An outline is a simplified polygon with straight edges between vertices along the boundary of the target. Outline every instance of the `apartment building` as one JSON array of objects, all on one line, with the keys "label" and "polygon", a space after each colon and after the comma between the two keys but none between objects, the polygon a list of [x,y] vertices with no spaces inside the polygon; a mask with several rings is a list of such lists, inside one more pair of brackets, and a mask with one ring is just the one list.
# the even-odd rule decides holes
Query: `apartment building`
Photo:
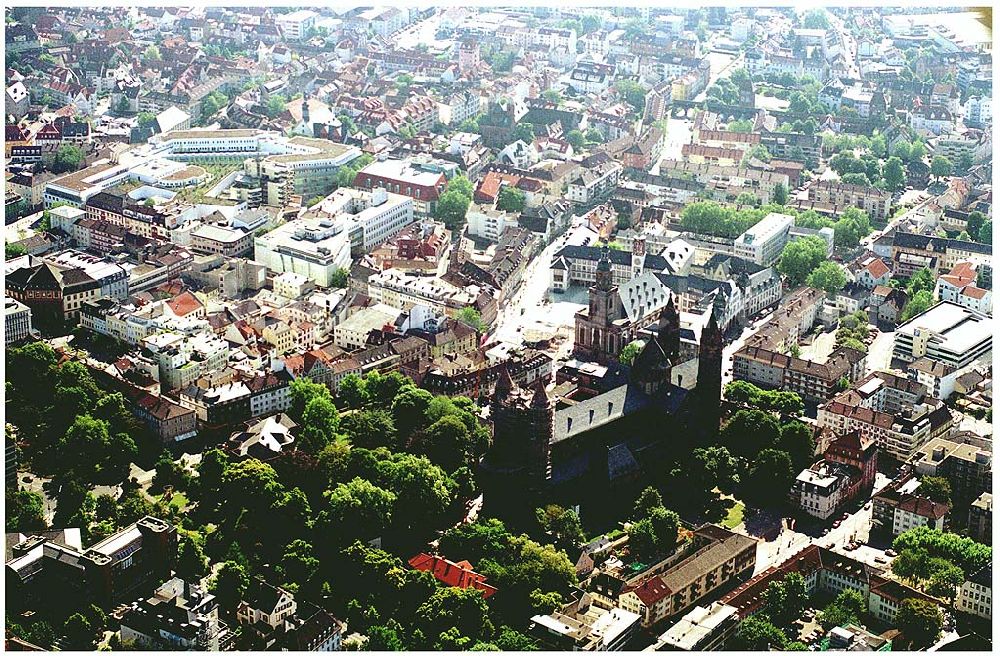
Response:
[{"label": "apartment building", "polygon": [[975,615],[988,621],[992,621],[992,565],[987,565],[975,572],[962,584],[956,604],[956,608],[964,612]]},{"label": "apartment building", "polygon": [[581,169],[577,175],[569,181],[566,192],[566,198],[573,202],[583,205],[589,204],[610,194],[618,185],[623,168],[621,164],[613,160],[608,160],[591,167]]},{"label": "apartment building", "polygon": [[927,526],[933,529],[944,530],[946,525],[946,517],[951,508],[949,504],[936,502],[919,494],[920,479],[908,473],[894,480],[872,498],[872,532],[895,537],[908,530],[922,526]]},{"label": "apartment building", "polygon": [[461,308],[475,305],[477,298],[471,291],[440,278],[426,276],[410,275],[396,269],[389,269],[368,278],[368,294],[372,300],[401,310],[408,309],[415,305],[427,305],[439,313],[454,317]]},{"label": "apartment building", "polygon": [[304,218],[329,219],[344,224],[351,236],[352,249],[368,252],[394,237],[414,220],[414,201],[409,196],[387,192],[385,188],[378,187],[370,191],[348,188],[341,188],[336,190],[307,212]]},{"label": "apartment building", "polygon": [[882,622],[892,623],[902,601],[908,598],[920,599],[940,606],[939,600],[884,575],[879,569],[845,555],[814,544],[806,547],[780,564],[767,569],[733,591],[722,596],[719,602],[735,607],[739,618],[744,619],[757,613],[763,608],[765,601],[764,593],[771,582],[779,582],[792,572],[800,573],[806,581],[806,593],[811,597],[820,592],[834,597],[847,588],[861,593],[866,611]]},{"label": "apartment building", "polygon": [[351,239],[344,225],[328,218],[320,219],[303,218],[290,221],[264,234],[254,238],[254,260],[263,264],[276,273],[292,272],[305,276],[321,287],[332,287],[334,273],[339,269],[349,269],[351,262]]},{"label": "apartment building", "polygon": [[883,222],[889,219],[889,211],[892,200],[891,195],[887,192],[870,186],[850,184],[834,181],[818,181],[810,185],[808,191],[808,196],[810,200],[832,205],[842,210],[852,206],[859,208],[867,214],[872,222]]},{"label": "apartment building", "polygon": [[844,347],[838,349],[822,364],[760,347],[746,346],[734,354],[733,375],[735,380],[744,380],[763,388],[780,389],[797,393],[806,401],[824,402],[840,391],[841,380],[845,379],[850,383],[856,382],[864,373],[865,353]]},{"label": "apartment building", "polygon": [[752,573],[756,562],[756,540],[707,523],[695,530],[692,543],[680,553],[667,558],[641,574],[627,579],[616,599],[616,606],[641,616],[641,626],[648,628],[668,617],[684,611],[712,592],[730,583],[744,579]]},{"label": "apartment building", "polygon": [[196,253],[207,255],[214,254],[220,254],[226,257],[239,257],[247,255],[253,247],[253,233],[242,229],[210,224],[203,224],[194,229],[191,234],[190,250]]},{"label": "apartment building", "polygon": [[947,434],[955,422],[948,408],[938,400],[924,396],[922,391],[915,401],[899,401],[904,398],[911,400],[913,387],[923,391],[923,387],[907,379],[882,372],[876,372],[858,382],[854,388],[843,393],[819,408],[817,415],[817,426],[839,433],[856,430],[865,437],[874,439],[883,454],[900,462],[907,462],[920,447],[934,438]]},{"label": "apartment building", "polygon": [[960,263],[966,262],[978,267],[984,266],[992,268],[992,245],[913,233],[897,230],[892,239],[891,254],[896,274],[902,277],[908,277],[924,266],[929,266],[936,275],[946,274]]},{"label": "apartment building", "polygon": [[979,542],[988,545],[992,544],[992,494],[988,492],[983,492],[970,506],[969,511],[967,532],[970,537]]},{"label": "apartment building", "polygon": [[121,613],[120,632],[122,646],[126,649],[220,651],[220,639],[227,630],[225,623],[220,621],[218,615],[218,599],[200,586],[176,577],[159,586],[152,596],[133,603]]},{"label": "apartment building", "polygon": [[946,478],[952,486],[952,499],[970,501],[991,490],[992,476],[992,460],[991,443],[983,438],[965,437],[960,436],[934,438],[920,447],[914,454],[910,461],[916,473],[922,476],[938,476]]}]

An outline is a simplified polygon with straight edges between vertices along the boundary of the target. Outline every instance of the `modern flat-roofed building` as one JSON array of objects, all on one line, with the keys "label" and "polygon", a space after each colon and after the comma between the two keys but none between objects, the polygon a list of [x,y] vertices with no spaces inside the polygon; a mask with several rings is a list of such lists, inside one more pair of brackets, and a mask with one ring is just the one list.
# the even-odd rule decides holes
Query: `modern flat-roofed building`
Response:
[{"label": "modern flat-roofed building", "polygon": [[316,12],[309,10],[299,10],[286,14],[279,14],[275,16],[275,22],[281,30],[282,35],[287,39],[292,40],[301,40],[304,36],[315,24],[317,16]]},{"label": "modern flat-roofed building", "polygon": [[735,607],[717,601],[708,606],[696,606],[668,629],[649,650],[660,651],[715,651],[723,649],[726,643],[739,627],[740,621]]},{"label": "modern flat-roofed building", "polygon": [[4,303],[5,333],[5,344],[12,345],[28,337],[32,329],[32,317],[31,308],[15,299],[4,296]]},{"label": "modern flat-roofed building", "polygon": [[334,273],[337,269],[349,269],[351,264],[351,242],[347,231],[341,222],[326,218],[322,219],[297,219],[284,224],[265,234],[254,238],[254,260],[263,264],[276,273],[292,272],[301,274],[322,287],[331,287]]},{"label": "modern flat-roofed building", "polygon": [[738,237],[734,243],[735,255],[763,266],[769,266],[776,261],[788,240],[790,230],[794,225],[794,218],[790,215],[775,213],[771,213]]},{"label": "modern flat-roofed building", "polygon": [[592,595],[585,593],[580,598],[547,615],[536,615],[531,618],[531,633],[548,649],[567,651],[619,651],[624,649],[637,630],[640,624],[640,615],[618,608],[605,609],[595,604]]},{"label": "modern flat-roofed building", "polygon": [[[385,188],[375,188],[370,191],[348,188],[339,188],[314,207],[306,214],[306,218],[321,218],[328,217],[345,225],[352,236],[352,247],[362,249],[367,252],[386,242],[414,221],[414,200],[406,195],[387,192]],[[353,226],[358,226],[360,231],[353,230]],[[358,232],[358,237],[354,236]]]},{"label": "modern flat-roofed building", "polygon": [[208,224],[196,227],[192,232],[190,249],[194,252],[201,254],[220,254],[226,257],[238,257],[246,254],[253,248],[253,233],[242,229]]},{"label": "modern flat-roofed building", "polygon": [[971,364],[978,359],[992,352],[993,322],[991,317],[949,301],[944,301],[915,316],[896,329],[892,356],[908,363],[923,357],[961,369]]}]

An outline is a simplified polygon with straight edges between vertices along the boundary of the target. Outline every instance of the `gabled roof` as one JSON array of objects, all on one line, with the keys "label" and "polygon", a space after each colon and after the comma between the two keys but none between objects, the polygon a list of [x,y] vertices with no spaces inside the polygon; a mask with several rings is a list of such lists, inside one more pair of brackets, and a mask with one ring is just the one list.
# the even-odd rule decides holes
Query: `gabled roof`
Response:
[{"label": "gabled roof", "polygon": [[484,598],[488,598],[497,592],[496,588],[485,583],[485,576],[474,571],[470,562],[464,560],[456,563],[439,556],[420,553],[409,560],[409,565],[417,570],[429,572],[438,580],[451,587],[472,588],[482,591]]}]

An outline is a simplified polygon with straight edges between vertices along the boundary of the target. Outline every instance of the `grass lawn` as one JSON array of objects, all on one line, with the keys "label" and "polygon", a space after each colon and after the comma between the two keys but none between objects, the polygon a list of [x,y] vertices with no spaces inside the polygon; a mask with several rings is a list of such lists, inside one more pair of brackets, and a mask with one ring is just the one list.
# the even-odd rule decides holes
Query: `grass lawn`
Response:
[{"label": "grass lawn", "polygon": [[727,528],[733,528],[743,521],[745,505],[738,501],[734,506],[729,509],[726,518],[722,521],[722,525]]},{"label": "grass lawn", "polygon": [[[178,510],[181,510],[188,505],[188,499],[183,492],[175,492],[172,496],[169,502],[169,506]],[[162,497],[162,495],[156,495],[152,498],[158,502]]]}]

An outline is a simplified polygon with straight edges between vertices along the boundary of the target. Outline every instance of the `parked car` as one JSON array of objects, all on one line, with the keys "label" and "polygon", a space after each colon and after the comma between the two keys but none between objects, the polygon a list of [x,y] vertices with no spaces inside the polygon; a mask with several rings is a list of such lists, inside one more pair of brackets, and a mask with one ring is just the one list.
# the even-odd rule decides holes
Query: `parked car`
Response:
[{"label": "parked car", "polygon": [[842,514],[841,519],[842,520],[846,520],[849,518],[850,514],[846,512]]},{"label": "parked car", "polygon": [[842,521],[840,520],[838,520],[833,523],[833,528],[835,528],[835,529],[841,526]]},{"label": "parked car", "polygon": [[895,557],[899,554],[893,550],[889,549],[885,551],[885,555],[889,557]]}]

